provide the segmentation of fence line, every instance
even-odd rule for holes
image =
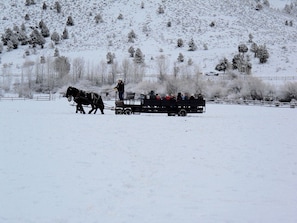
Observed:
[[[55,100],[55,99],[54,95],[50,94],[44,94],[42,95],[35,95],[31,98],[21,97],[13,96],[9,96],[1,97],[0,95],[0,101],[12,101],[29,100],[44,101],[48,101]]]
[[[258,100],[251,100],[233,99],[235,100],[229,99],[231,100],[225,99],[215,99],[217,100],[208,101],[208,103],[221,104],[229,104],[248,105],[256,105],[260,106],[279,107],[288,107],[293,108],[297,107],[297,101],[293,99],[292,98],[291,102],[281,102],[277,100],[272,101]]]

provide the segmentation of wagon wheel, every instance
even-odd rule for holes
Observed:
[[[124,112],[122,108],[116,108],[115,110],[115,114],[118,115],[125,113]]]
[[[181,109],[178,113],[179,116],[186,116],[187,115],[187,111],[185,109]]]
[[[131,108],[127,108],[124,110],[124,114],[127,115],[131,115],[132,113],[132,109]]]

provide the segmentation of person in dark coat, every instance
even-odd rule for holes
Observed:
[[[116,89],[118,92],[119,100],[123,100],[124,98],[123,99],[124,91],[124,82],[122,80],[118,80],[118,84],[117,85],[114,89]]]

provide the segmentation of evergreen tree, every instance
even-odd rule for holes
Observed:
[[[258,48],[257,44],[253,42],[251,45],[250,51],[254,53],[254,57],[258,56],[257,55],[257,52]]]
[[[68,29],[67,31],[66,26],[63,32],[62,37],[64,39],[69,39]]]
[[[136,39],[136,35],[134,31],[135,30],[131,30],[128,34],[128,42],[132,42],[133,44],[135,37]]]
[[[60,56],[58,48],[55,48],[54,55],[54,57],[59,57]]]
[[[16,34],[19,42],[21,45],[27,45],[29,41],[29,40],[25,32],[21,29],[19,29]]]
[[[26,0],[25,3],[26,6],[34,5],[35,3],[35,1],[33,0]]]
[[[258,48],[257,53],[256,53],[258,58],[259,58],[260,63],[266,63],[269,57],[269,55],[268,50],[267,50],[265,45],[260,45]]]
[[[99,24],[97,23],[102,23],[103,21],[102,16],[99,14],[94,17],[96,18],[94,18],[96,23]]]
[[[26,32],[26,28],[24,23],[22,23],[21,28],[22,31],[25,32]]]
[[[42,8],[43,10],[47,10],[47,5],[44,1]]]
[[[120,13],[117,19],[122,20],[123,19],[123,15]]]
[[[114,54],[110,52],[108,52],[106,56],[107,62],[107,64],[113,64],[114,62],[115,54]]]
[[[8,27],[5,31],[5,35],[4,33],[1,38],[4,45],[5,47],[13,34],[13,31],[9,28]]]
[[[177,41],[177,47],[183,47],[184,44],[182,39],[180,37]]]
[[[238,47],[238,49],[239,53],[243,53],[243,54],[247,52],[248,51],[248,47],[244,44],[240,44]]]
[[[3,44],[4,43],[0,42],[0,55],[3,51]],[[1,59],[0,57],[0,61],[1,63]]]
[[[71,16],[68,16],[68,18],[66,24],[68,26],[73,26],[74,24],[74,22]]]
[[[56,9],[57,13],[61,13],[61,6],[59,2],[57,1],[56,0],[54,8]]]
[[[134,62],[138,64],[140,64],[144,63],[144,56],[142,52],[138,47],[136,51],[135,50]]]
[[[43,21],[42,19],[39,24],[39,28],[40,26],[42,36],[45,37],[45,38],[50,36],[50,31],[49,30]]]
[[[194,51],[198,48],[197,47],[193,39],[193,37],[188,44],[189,48],[188,50],[190,51]]]
[[[159,4],[158,13],[160,14],[164,14],[164,8],[160,5]]]
[[[17,49],[18,47],[19,42],[18,39],[18,35],[15,33],[9,28],[7,28],[4,35],[2,35],[1,40],[2,38],[3,45],[8,47],[8,51],[12,50],[13,49]]]
[[[135,50],[133,46],[131,46],[128,50],[129,54],[130,52],[130,57],[134,57]]]
[[[34,29],[30,35],[30,39],[29,42],[33,45],[31,46],[36,47],[36,45],[40,45],[42,49],[45,43],[46,42],[44,38],[41,34],[37,29]]]
[[[229,65],[228,59],[226,58],[225,58],[221,61],[220,62],[220,63],[216,65],[215,70],[220,71],[224,71],[224,72],[228,69]]]
[[[55,31],[54,31],[51,36],[51,40],[56,44],[58,44],[60,41],[60,35]]]
[[[179,53],[178,59],[177,57],[178,62],[184,62],[184,57],[182,53]]]
[[[29,14],[26,14],[24,18],[26,21],[30,20],[30,18]]]

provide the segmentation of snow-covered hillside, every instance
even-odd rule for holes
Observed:
[[[257,3],[253,0],[241,0],[235,1],[227,0],[191,1],[183,0],[179,1],[171,0],[156,1],[150,0],[146,1],[130,1],[126,0],[114,1],[97,1],[93,0],[77,1],[66,0],[60,2],[62,9],[61,13],[56,12],[53,1],[46,1],[36,0],[34,5],[25,6],[25,0],[11,0],[0,3],[1,11],[0,32],[4,33],[5,29],[24,23],[26,27],[37,26],[42,19],[52,33],[56,31],[61,34],[66,26],[67,17],[71,15],[74,21],[74,26],[67,26],[70,38],[62,41],[54,47],[48,37],[46,41],[45,48],[37,50],[33,55],[24,58],[24,52],[29,47],[25,46],[7,53],[5,47],[1,57],[2,64],[12,64],[13,72],[21,74],[21,67],[25,60],[30,60],[34,61],[41,56],[53,56],[55,47],[59,48],[60,54],[72,58],[82,57],[88,62],[94,64],[106,61],[106,54],[110,52],[114,53],[119,64],[125,58],[129,58],[128,47],[140,48],[145,56],[146,74],[156,74],[156,61],[151,59],[164,54],[170,62],[168,73],[172,73],[173,64],[177,59],[179,53],[183,54],[187,61],[190,57],[201,71],[213,70],[216,64],[224,57],[231,60],[236,53],[238,45],[242,43],[248,44],[249,34],[253,35],[253,41],[261,45],[265,44],[270,54],[268,63],[260,65],[258,61],[251,56],[253,65],[252,74],[258,76],[296,76],[297,66],[294,62],[297,57],[297,48],[296,43],[297,31],[296,27],[297,21],[296,16],[287,14],[281,10],[292,1],[285,0],[270,0],[270,7],[265,7],[260,11],[255,10]],[[188,43],[192,37],[198,48],[195,52],[188,51]],[[137,36],[133,44],[128,42],[128,34],[132,29]],[[177,38],[183,38],[185,47],[177,48]],[[103,22],[96,24],[94,17],[100,13]],[[284,21],[293,21],[293,26],[286,26]],[[159,6],[165,10],[163,14],[158,14]],[[48,5],[47,10],[41,10],[44,2]],[[27,13],[31,17],[27,22],[24,18]],[[123,14],[123,19],[118,19],[119,14]],[[215,26],[211,27],[210,22],[214,22]],[[171,21],[171,27],[166,26]],[[203,49],[207,46],[208,50]]]

